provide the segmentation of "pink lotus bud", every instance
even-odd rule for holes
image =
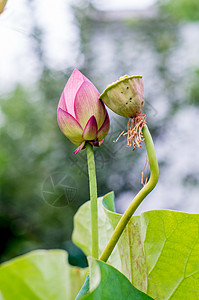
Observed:
[[[122,116],[130,118],[136,117],[142,110],[144,103],[144,88],[142,78],[142,76],[131,76],[125,75],[118,80],[107,86],[107,87],[104,91],[100,97],[107,106],[116,113]]]
[[[58,105],[57,116],[58,123],[60,128],[65,135],[78,147],[74,153],[78,153],[85,145],[86,141],[95,146],[101,145],[103,141],[109,130],[110,124],[109,117],[103,102],[99,98],[100,94],[94,85],[76,68],[71,75],[63,91]]]

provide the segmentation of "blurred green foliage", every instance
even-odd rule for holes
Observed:
[[[77,155],[73,154],[75,147],[59,130],[56,120],[56,111],[59,98],[66,82],[72,71],[69,67],[63,72],[52,70],[44,64],[43,55],[41,27],[35,23],[32,39],[33,47],[43,68],[43,72],[37,83],[31,87],[17,86],[10,94],[0,96],[1,112],[2,116],[1,127],[0,168],[1,191],[0,212],[1,240],[0,253],[2,261],[34,249],[43,248],[61,248],[67,250],[70,255],[71,263],[78,264],[85,266],[86,262],[81,253],[71,242],[71,237],[74,215],[79,206],[89,198],[88,187],[86,154],[83,150]],[[198,70],[188,70],[193,78],[191,84],[181,69],[171,71],[171,55],[181,43],[179,27],[181,20],[191,21],[198,20],[199,1],[178,0],[155,5],[153,15],[122,18],[113,18],[106,12],[99,11],[88,1],[82,1],[81,5],[73,7],[73,12],[79,32],[80,52],[79,60],[82,61],[79,69],[95,84],[100,91],[119,76],[131,72],[137,66],[138,60],[148,71],[148,86],[146,96],[145,110],[149,117],[149,125],[154,137],[160,136],[165,129],[165,125],[182,106],[193,104],[197,106],[199,102]],[[111,115],[111,130],[104,143],[99,149],[95,149],[98,181],[98,191],[99,197],[111,190],[115,190],[116,196],[127,190],[137,192],[140,187],[140,166],[136,161],[140,154],[136,149],[133,155],[125,146],[125,140],[121,138],[117,144],[112,143],[126,126],[126,119]],[[159,119],[158,124],[155,119],[160,95],[165,97],[167,104],[166,112]],[[54,196],[60,196],[58,204],[52,202]],[[167,163],[160,160],[160,164],[163,168]],[[59,183],[60,178],[65,180],[56,186],[56,179]],[[179,94],[180,89],[185,92]],[[150,60],[156,63],[150,64]]]
[[[194,73],[193,79],[191,87],[189,91],[189,95],[188,100],[189,98],[189,104],[196,105],[194,106],[199,106],[199,69],[197,69]]]
[[[164,0],[159,2],[162,10],[174,19],[174,20],[179,21],[198,21],[199,19],[199,4],[197,0],[173,0],[167,1],[169,0]]]

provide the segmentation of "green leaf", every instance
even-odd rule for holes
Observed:
[[[0,299],[3,300],[45,300],[74,300],[85,280],[87,269],[83,269],[76,267],[70,266],[67,261],[67,252],[60,250],[37,250],[4,263],[0,266]]]
[[[108,262],[126,275],[134,286],[152,297],[159,300],[164,299],[187,299],[191,300],[199,299],[199,215],[167,210],[158,210],[141,213],[141,216],[133,216],[121,236],[114,252]],[[100,253],[105,248],[108,238],[122,216],[114,212],[114,193],[109,193],[102,199],[98,199],[99,205],[99,223],[100,229],[99,233],[100,243]],[[89,223],[89,201],[80,208],[75,217],[75,223],[73,237],[74,242],[78,244],[85,251],[87,255],[90,255],[90,249],[88,243],[90,238],[88,229]],[[84,224],[86,218],[87,227],[81,232],[81,224]]]
[[[76,298],[75,299],[75,300],[79,300],[85,295],[89,292],[89,274],[87,274],[85,281],[83,285]]]
[[[140,216],[133,216],[130,220],[119,240],[117,245],[118,249],[120,263],[121,267],[120,266],[120,271],[126,275],[133,284],[136,287],[144,292],[147,292],[147,273],[146,260],[144,252],[144,249],[141,238],[141,223],[140,225],[141,220]],[[103,199],[103,203],[102,207],[104,208],[104,212],[109,221],[113,228],[115,228],[121,216],[120,214],[116,214],[111,208],[114,201],[114,192],[106,194]]]
[[[99,284],[89,293],[85,296],[80,299],[95,300],[99,300],[103,299],[110,300],[114,299],[115,300],[122,300],[120,299],[131,300],[133,299],[138,300],[146,300],[153,299],[135,288],[125,276],[113,267],[101,261],[97,260],[91,259],[89,264],[92,264],[92,270],[94,267],[94,281]]]
[[[81,248],[87,256],[92,256],[91,249],[91,233],[90,210],[90,201],[88,201],[82,205],[74,217],[74,229],[72,237],[73,242]],[[112,224],[109,222],[108,218],[105,213],[102,204],[102,199],[104,198],[99,198],[98,201],[99,226],[99,253],[102,252],[105,246],[108,242],[113,230]],[[108,261],[109,263],[114,265],[118,269],[120,269],[120,264],[119,253],[117,247]],[[112,202],[112,208],[114,208],[114,202]]]

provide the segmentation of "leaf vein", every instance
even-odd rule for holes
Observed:
[[[190,277],[192,275],[185,277],[185,274],[186,270],[189,260],[189,259],[194,248],[198,241],[198,237],[195,242],[194,243],[194,244],[190,251],[188,255],[187,260],[185,264],[184,272],[183,277],[177,285],[173,290],[171,294],[168,299],[168,300],[171,299],[176,292],[179,287],[183,282],[185,279],[186,278]],[[198,270],[196,273],[199,272]]]

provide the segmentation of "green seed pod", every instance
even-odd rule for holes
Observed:
[[[0,0],[0,14],[3,13],[5,6],[7,2],[7,0]]]
[[[107,106],[116,113],[122,116],[130,118],[136,117],[137,115],[141,113],[144,103],[144,88],[143,83],[142,76],[131,76],[125,75],[118,80],[107,86],[107,87],[101,95],[100,97]]]

